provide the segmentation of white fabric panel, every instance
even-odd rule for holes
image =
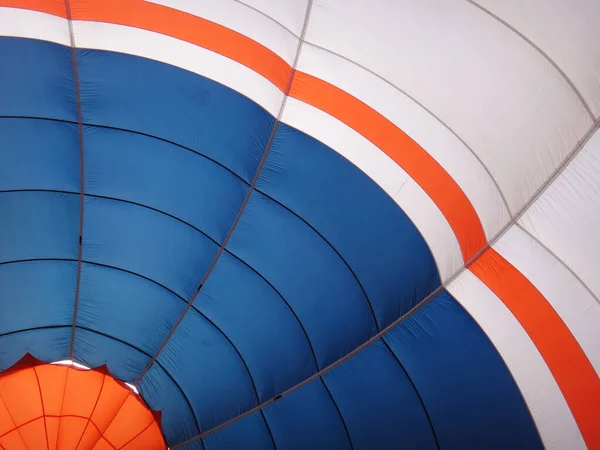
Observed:
[[[70,38],[68,21],[62,18],[40,12],[13,8],[5,7],[0,7],[0,35],[5,36],[36,39],[48,41],[67,46],[70,46]],[[4,60],[1,64],[6,64]]]
[[[521,229],[513,226],[494,246],[495,250],[499,253],[525,276],[542,294],[567,326],[586,354],[596,372],[600,374],[600,305],[590,293],[573,274],[550,253]]]
[[[550,450],[572,450],[587,449],[584,441],[561,391],[539,352],[523,328],[510,311],[492,291],[471,272],[467,270],[451,283],[448,290],[467,310],[488,336],[504,360],[519,387],[527,405],[531,412],[545,447]]]
[[[519,221],[522,226],[538,239],[571,268],[593,292],[596,297],[600,297],[600,141],[600,132],[596,131],[581,151],[563,172],[531,206]]]
[[[327,145],[354,164],[379,185],[405,211],[422,234],[429,246],[436,261],[442,281],[446,280],[462,266],[462,254],[454,233],[444,216],[429,197],[404,170],[373,144],[357,132],[332,116],[312,106],[293,98],[288,98],[282,117],[282,121],[310,135]]]
[[[308,0],[237,0],[242,3],[261,11],[278,22],[297,36],[301,35],[306,15],[308,4]]]
[[[380,113],[401,129],[437,160],[463,190],[473,205],[481,220],[488,239],[495,235],[509,219],[509,215],[497,188],[483,166],[465,145],[450,131],[422,107],[390,84],[357,65],[336,55],[310,45],[304,45],[298,64],[298,70],[308,73],[326,81],[349,93]]]
[[[600,43],[600,1],[594,0],[476,0],[476,2],[512,26],[529,39],[543,51],[562,69],[582,95],[596,116],[600,115]]]
[[[242,3],[234,0],[144,0],[151,3],[155,3],[185,12],[208,20],[226,27],[246,36],[268,48],[281,57],[291,65],[295,57],[298,45],[298,38],[275,22],[259,12],[253,10]]]
[[[517,211],[528,201],[566,156],[591,125],[591,119],[570,86],[549,62],[524,40],[489,15],[463,0],[441,2],[436,0],[315,0],[307,33],[307,40],[356,61],[400,87],[439,117],[471,146],[491,172],[505,195],[512,211]]]
[[[221,55],[178,39],[145,30],[119,25],[98,22],[74,21],[73,26],[77,48],[84,48],[114,51],[144,57],[176,66],[201,75],[214,80],[239,92],[259,104],[273,115],[277,115],[283,99],[283,93],[274,85],[260,75],[243,65]]]

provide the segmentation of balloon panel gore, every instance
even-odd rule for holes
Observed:
[[[160,427],[160,414],[149,409],[139,395],[124,383],[112,377],[105,366],[89,369],[76,364],[47,364],[27,355],[12,367],[0,374],[0,447],[6,450],[27,449],[34,450],[95,450],[107,448],[161,450],[167,449]]]

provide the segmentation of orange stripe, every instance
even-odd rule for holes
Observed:
[[[545,298],[528,279],[497,252],[490,248],[470,266],[470,270],[493,291],[508,308],[526,331],[542,356],[561,390],[589,449],[600,449],[600,379],[584,352],[566,325]]]
[[[213,51],[237,62],[258,73],[270,81],[281,90],[285,89],[291,73],[291,67],[283,59],[267,48],[244,35],[216,23],[181,11],[160,5],[139,0],[71,0],[72,19],[77,20],[96,21],[124,25],[155,32],[182,40]]]
[[[469,261],[486,243],[483,228],[475,210],[467,197],[459,186],[438,162],[417,143],[388,119],[352,95],[323,80],[302,72],[296,72],[289,95],[313,106],[331,115],[359,133],[384,152],[410,175],[432,199],[448,221],[458,240],[465,261]]]
[[[41,12],[64,18],[68,17],[64,0],[0,0],[0,6],[17,8]]]
[[[370,141],[406,171],[421,187],[438,207],[450,225],[458,240],[464,261],[468,261],[487,243],[482,225],[474,208],[467,196],[440,164],[418,144],[394,124],[372,108],[346,92],[314,76],[298,71],[294,76],[290,96],[316,107],[343,122]],[[71,0],[72,17],[77,20],[98,21],[135,27],[167,35],[208,49],[240,63],[263,76],[284,92],[292,69],[283,59],[262,45],[237,32],[199,17],[164,6],[137,0]],[[0,0],[0,5],[8,4],[53,13],[48,10],[48,0]]]

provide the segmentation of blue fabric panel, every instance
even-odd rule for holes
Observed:
[[[359,169],[333,150],[315,139],[282,123],[278,128],[277,133],[256,187],[285,205],[308,222],[331,243],[344,258],[358,277],[371,301],[381,329],[406,312],[441,284],[435,262],[426,242],[409,218],[381,188]]]
[[[289,450],[303,450],[307,449],[316,450],[327,450],[334,449],[339,450],[350,449],[351,446],[341,418],[321,380],[317,379],[296,390],[265,408],[264,413],[272,431],[277,448]]]
[[[182,391],[160,365],[155,363],[146,374],[137,387],[139,391],[146,403],[152,410],[161,411],[161,426],[167,442],[171,446],[183,442],[188,439],[195,437],[199,432],[194,415],[189,403]],[[202,445],[191,448],[203,450]]]
[[[205,450],[206,448],[205,444],[204,444],[203,440],[198,440],[190,443],[182,447],[180,447],[180,450]],[[246,448],[251,449],[253,448],[260,449],[263,447],[257,447],[243,446],[240,448]],[[236,448],[234,447],[227,447],[232,450]]]
[[[278,294],[267,283],[248,267],[229,254],[223,253],[194,304],[227,334],[243,356],[255,380],[261,402],[271,398],[313,374],[316,370],[313,354],[299,322]]]
[[[129,343],[149,354],[156,352],[168,334],[171,328],[185,308],[185,302],[166,289],[144,278],[112,268],[84,263],[82,267],[77,324],[88,329],[99,331]],[[70,297],[69,302],[74,302]]]
[[[5,192],[0,194],[0,216],[2,220],[2,227],[0,231],[0,262],[39,258],[66,258],[77,259],[79,208],[79,195],[50,192]]]
[[[541,449],[542,445],[529,412],[516,384],[500,356],[480,327],[449,293],[443,291],[387,334],[385,339],[404,366],[422,397],[433,423],[440,446],[443,450],[486,449]]]
[[[79,136],[76,124],[65,123],[46,120],[1,118],[0,123],[0,190],[33,189],[62,190],[74,192],[79,192]]]
[[[432,450],[438,449],[431,427],[420,399],[406,374],[388,348],[379,340],[325,374],[323,378],[339,408],[352,440],[354,450],[389,449],[398,448]]]
[[[0,53],[1,57],[0,80],[0,116],[24,116],[43,117],[73,121],[77,121],[76,97],[75,93],[71,49],[57,44],[37,40],[6,37],[0,37]]]
[[[260,193],[254,192],[227,246],[230,251],[250,265],[274,285],[294,310],[306,328],[321,367],[337,359],[363,342],[375,332],[375,323],[367,301],[357,282],[341,259],[322,238],[295,215]]]
[[[98,50],[78,50],[82,111],[84,122],[99,125],[107,125],[153,135],[190,148],[219,162],[249,182],[253,178],[273,127],[275,119],[255,103],[238,93],[212,80],[172,66],[143,58]]]
[[[249,187],[246,183],[226,169],[203,156],[167,142],[130,132],[92,127],[85,127],[85,160],[86,166],[85,193],[124,199],[163,211],[188,223],[207,234],[218,242],[222,242],[234,220]]]
[[[257,405],[256,396],[251,379],[242,361],[232,345],[219,331],[216,327],[194,309],[190,309],[157,359],[187,394],[198,419],[201,430],[209,429]]]
[[[0,265],[0,285],[1,289],[0,306],[0,335],[16,331],[40,327],[63,325],[71,326],[72,320],[76,278],[76,263],[69,261],[28,261]],[[45,355],[39,355],[41,359],[47,359]],[[0,348],[4,346],[0,338]]]
[[[124,381],[131,382],[135,380],[137,376],[149,361],[150,357],[126,342],[120,341],[112,337],[103,335],[92,330],[83,329],[78,327],[76,331],[76,339],[73,350],[73,360],[92,368],[98,367],[106,364],[111,375],[116,378]]]
[[[30,330],[12,334],[6,335],[0,337],[0,371],[7,369],[23,358],[25,354],[30,353],[39,360],[50,363],[52,362],[66,359],[69,347],[71,328],[70,326],[62,326],[64,327],[49,328]]]
[[[254,449],[267,450],[274,449],[273,442],[260,412],[256,412],[237,421],[228,426],[208,435],[204,440],[204,445],[207,450],[224,450],[247,449]],[[194,450],[193,443],[182,448],[182,450]]]
[[[198,231],[168,216],[139,206],[113,200],[86,197],[84,212],[83,255],[84,260],[113,266],[134,272],[160,283],[186,299],[194,292],[217,252],[218,246]]]

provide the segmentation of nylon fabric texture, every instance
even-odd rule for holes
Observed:
[[[91,395],[104,379],[125,390],[99,396],[116,401],[127,392],[143,409],[122,408],[114,421],[151,427],[135,439],[102,437],[95,445],[129,450],[159,448],[191,450],[264,449],[600,449],[600,280],[595,269],[600,263],[600,87],[600,4],[594,1],[408,0],[0,0],[0,381],[16,375],[14,366],[26,356],[38,370],[68,370],[48,363],[68,359],[93,369],[74,372]],[[39,391],[34,385],[22,398],[33,408],[25,423],[3,414],[1,436],[22,438],[1,444],[3,448],[77,449],[63,434],[53,441]],[[103,429],[101,424],[84,428],[73,418],[75,441]],[[136,398],[125,382],[140,390]]]

